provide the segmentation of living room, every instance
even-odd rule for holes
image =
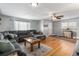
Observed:
[[[78,25],[79,19],[78,21],[79,17],[79,11],[78,11],[79,9],[78,4],[66,3],[0,3],[0,48],[1,46],[0,51],[0,56],[75,56],[79,55],[78,39],[79,37],[79,27],[78,29],[79,23]],[[65,49],[64,47],[65,45]],[[11,46],[11,50],[10,48]]]

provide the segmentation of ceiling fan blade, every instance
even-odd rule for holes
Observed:
[[[57,13],[53,13],[52,18],[55,19],[61,19],[61,18],[65,16],[63,15],[59,15],[59,16],[55,14]]]
[[[59,15],[61,16],[57,16],[60,17],[64,17],[64,15]]]
[[[61,17],[56,17],[56,19],[61,19]]]

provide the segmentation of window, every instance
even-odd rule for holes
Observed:
[[[70,22],[69,24],[69,28],[74,29],[75,29],[77,25],[76,22]]]
[[[77,25],[77,23],[75,22],[63,22],[65,23],[61,23],[61,28],[64,29],[70,28],[71,29],[76,29]]]
[[[18,21],[14,21],[15,26],[15,30],[30,30],[30,22],[26,22]]]
[[[61,23],[61,27],[62,29],[66,29],[68,24],[66,23],[68,22],[63,22],[65,23]]]

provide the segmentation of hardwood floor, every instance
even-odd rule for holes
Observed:
[[[42,44],[44,44],[54,49],[51,50],[53,51],[51,51],[46,55],[49,56],[72,56],[74,49],[75,45],[76,44],[65,40],[64,40],[54,37],[48,37],[46,40],[42,41]]]

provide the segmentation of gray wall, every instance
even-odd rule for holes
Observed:
[[[41,29],[41,20],[32,20],[31,23],[31,29],[36,29],[34,30],[40,31]]]
[[[0,17],[2,20],[0,22],[1,23],[0,26],[0,31],[10,30],[14,29],[12,17],[11,17],[0,15]]]
[[[53,22],[53,34],[60,35],[62,35],[61,26],[61,22]]]
[[[31,24],[31,29],[40,30],[40,20],[31,20],[18,18],[9,16],[1,15],[0,14],[0,18],[2,19],[0,22],[1,23],[0,26],[0,32],[5,31],[14,30],[14,20],[23,21],[30,22]]]
[[[79,37],[79,17],[75,17],[77,18],[68,19],[62,20],[59,22],[54,22],[54,33],[58,34],[59,35],[63,35],[63,30],[61,28],[61,23],[66,22],[76,22],[77,24],[76,28],[77,27],[75,30],[71,30],[75,33],[76,33],[77,37]]]

